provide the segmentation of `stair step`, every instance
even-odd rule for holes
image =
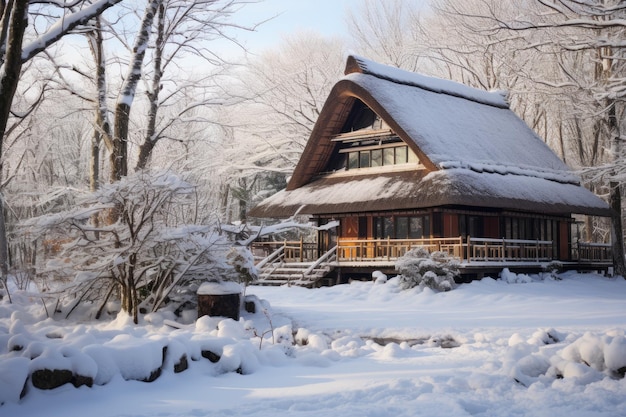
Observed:
[[[280,267],[276,269],[274,269],[275,271],[294,272],[302,272],[306,271],[307,268],[290,268]]]
[[[308,270],[317,262],[274,262],[276,263],[264,265],[259,271],[259,279],[254,283],[257,285],[273,285],[275,286],[287,284],[301,286],[312,287],[334,269],[328,263],[317,265],[313,270]]]
[[[287,284],[299,286],[312,286],[318,280],[314,279],[310,280],[304,279],[305,280],[299,279],[290,279],[292,280],[284,279],[259,279],[253,283],[253,285],[270,286],[278,286]]]

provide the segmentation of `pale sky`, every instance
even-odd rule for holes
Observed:
[[[244,24],[249,24],[276,16],[276,17],[257,28],[256,32],[239,32],[236,37],[243,41],[252,53],[257,53],[265,49],[279,44],[283,36],[303,30],[314,30],[325,35],[333,35],[342,36],[347,34],[345,20],[347,10],[357,10],[364,0],[265,0],[258,3],[245,5],[235,16],[235,20]]]

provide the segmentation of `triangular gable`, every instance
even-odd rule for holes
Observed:
[[[330,159],[337,150],[337,144],[333,143],[331,139],[342,131],[355,105],[359,101],[377,114],[403,142],[407,144],[411,150],[428,170],[438,169],[427,156],[397,122],[381,103],[370,94],[368,90],[348,78],[344,78],[335,85],[324,105],[301,157],[287,186],[287,190],[292,190],[306,184],[316,175],[324,171]],[[354,73],[365,74],[364,64],[357,65],[354,57],[349,57],[345,72],[346,75]]]
[[[332,136],[340,132],[354,104],[355,99],[359,99],[378,114],[411,149],[429,171],[452,168],[464,168],[472,170],[535,176],[567,183],[579,183],[578,179],[570,173],[568,168],[538,136],[518,117],[510,110],[503,95],[479,90],[454,82],[420,75],[352,56],[348,58],[345,77],[339,81],[331,91],[287,189],[292,190],[307,183],[325,168],[336,147],[331,141]]]

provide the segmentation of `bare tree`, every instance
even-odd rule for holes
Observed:
[[[20,79],[23,65],[35,56],[75,29],[88,23],[92,19],[122,0],[74,1],[69,3],[47,2],[35,9],[30,1],[25,0],[0,1],[0,164],[0,173],[2,165],[4,141],[15,95]],[[5,281],[8,274],[8,245],[6,233],[4,198],[0,196],[0,273]],[[29,23],[29,19],[38,14],[40,10],[45,11],[48,21],[45,30],[31,42],[24,44],[25,36]]]
[[[367,0],[360,3],[360,8],[347,13],[347,25],[353,41],[356,45],[356,50],[361,54],[384,63],[411,71],[418,71],[425,72],[423,57],[425,53],[422,25],[424,21],[421,10],[424,5],[420,2],[408,1],[384,1]]]
[[[233,16],[244,2],[237,0],[222,1],[218,0],[201,1],[166,0],[160,5],[156,18],[154,40],[149,51],[151,60],[146,67],[144,78],[148,110],[146,116],[146,127],[137,157],[136,169],[142,169],[146,167],[156,145],[162,138],[177,141],[185,140],[176,134],[176,129],[185,123],[203,121],[209,125],[216,122],[201,118],[203,115],[194,109],[226,104],[233,100],[220,86],[221,73],[233,68],[225,60],[206,46],[213,40],[226,38],[233,46],[238,47],[237,41],[225,33],[227,28],[239,30],[253,30],[253,27],[244,27],[233,22]],[[190,56],[195,56],[194,63],[207,69],[201,71],[184,70],[182,62]],[[194,76],[194,72],[202,74]]]
[[[138,323],[140,307],[155,312],[173,290],[194,279],[223,279],[231,268],[226,263],[226,253],[231,245],[211,227],[173,222],[170,213],[180,206],[194,205],[194,186],[171,173],[143,171],[123,178],[81,198],[78,204],[64,211],[34,218],[23,223],[23,232],[31,238],[46,237],[49,241],[58,243],[58,253],[48,261],[41,274],[54,277],[57,281],[55,292],[71,301],[67,314],[69,315],[80,302],[91,302],[98,306],[98,316],[106,303],[115,296],[119,297],[122,310],[127,313]],[[123,207],[123,220],[113,225],[98,226],[92,223],[93,213],[105,211],[111,207]]]
[[[232,203],[237,207],[235,216],[243,220],[247,205],[259,197],[258,193],[265,189],[276,191],[285,185],[285,176],[293,170],[306,143],[331,88],[343,74],[344,45],[339,39],[327,38],[313,32],[302,32],[287,38],[275,49],[266,51],[258,57],[252,57],[248,65],[241,73],[234,95],[250,98],[240,104],[223,109],[220,120],[224,127],[222,132],[224,159],[217,162],[227,185],[223,187],[225,207]]]

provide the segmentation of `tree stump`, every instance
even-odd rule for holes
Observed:
[[[198,298],[198,318],[205,315],[212,316],[220,316],[230,318],[238,322],[240,315],[241,297],[242,289],[239,284],[232,282],[208,282],[201,285],[197,292]]]

